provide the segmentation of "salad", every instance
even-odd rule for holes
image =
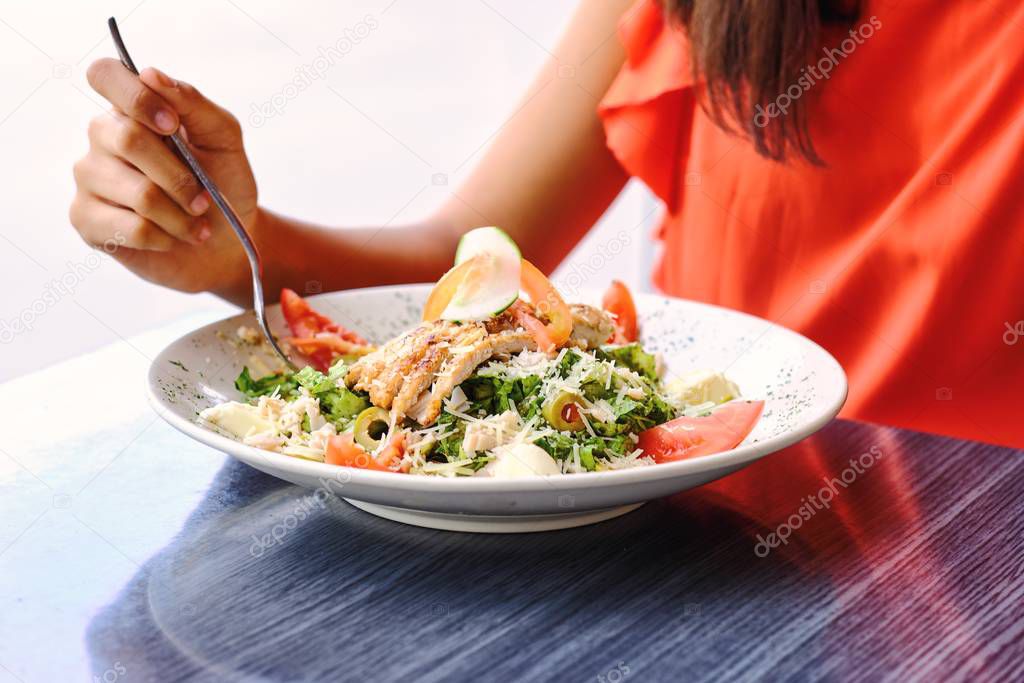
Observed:
[[[310,362],[299,372],[279,372],[257,377],[244,367],[234,384],[246,400],[225,402],[202,411],[200,418],[249,445],[295,457],[342,466],[419,475],[515,477],[593,472],[654,465],[732,449],[754,429],[764,402],[743,400],[737,386],[720,372],[706,369],[667,379],[659,359],[640,345],[636,308],[628,289],[616,280],[607,291],[600,307],[566,303],[547,278],[521,256],[512,239],[494,227],[472,230],[461,239],[453,268],[439,280],[426,301],[421,324],[378,347],[319,313],[292,290],[283,290],[280,306],[293,336],[283,340]],[[253,331],[242,328],[239,337],[252,337]]]

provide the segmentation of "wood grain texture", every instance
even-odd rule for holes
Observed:
[[[586,528],[530,535],[481,536],[412,528],[372,517],[340,501],[296,489],[228,460],[176,540],[155,556],[90,624],[85,638],[98,674],[114,659],[123,661],[135,680],[607,680],[1011,680],[1024,678],[1024,462],[1022,452],[838,420],[817,436],[710,486],[652,503],[625,517]],[[787,542],[759,557],[758,540],[774,532],[835,477],[832,500],[794,525]],[[842,472],[864,453],[873,460],[846,484]]]

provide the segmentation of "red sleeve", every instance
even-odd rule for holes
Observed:
[[[619,34],[627,53],[627,60],[597,108],[603,122],[608,147],[627,171],[647,184],[666,204],[671,214],[678,208],[678,177],[684,164],[695,105],[687,36],[683,29],[666,18],[659,0],[639,0],[620,21]]]

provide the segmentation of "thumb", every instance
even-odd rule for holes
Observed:
[[[149,67],[140,72],[140,80],[164,98],[177,112],[186,131],[189,142],[197,148],[215,151],[242,151],[241,128],[239,122],[231,113],[206,98],[193,85],[173,79],[157,69]]]

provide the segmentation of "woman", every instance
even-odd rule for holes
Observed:
[[[631,175],[641,178],[666,204],[659,237],[665,247],[654,280],[666,293],[725,305],[777,321],[816,340],[838,357],[852,380],[847,417],[1024,447],[1018,388],[1024,381],[1016,322],[1024,318],[1024,232],[1019,192],[1024,144],[1024,54],[1017,46],[1024,6],[1015,1],[927,3],[809,0],[757,3],[744,0],[585,0],[528,98],[452,201],[423,223],[395,228],[370,227],[337,231],[278,216],[260,206],[237,120],[188,85],[148,68],[137,79],[113,60],[99,60],[89,70],[90,84],[113,104],[113,114],[96,117],[89,127],[90,151],[74,168],[78,189],[70,220],[88,242],[98,245],[119,232],[127,242],[114,256],[145,279],[186,291],[211,291],[244,306],[248,297],[247,267],[236,241],[195,181],[158,137],[180,127],[252,231],[267,260],[268,291],[316,280],[329,289],[435,279],[448,267],[457,236],[478,224],[498,224],[513,234],[529,259],[551,270],[602,214]]]

